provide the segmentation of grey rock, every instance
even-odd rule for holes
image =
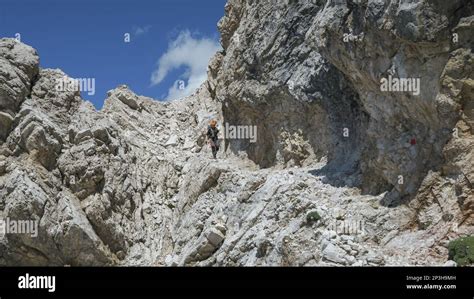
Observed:
[[[224,234],[218,229],[216,228],[212,228],[207,234],[206,236],[210,243],[216,247],[220,245],[221,243],[225,238]]]
[[[322,250],[322,257],[327,260],[334,263],[339,264],[344,264],[346,263],[345,259],[346,253],[340,248],[331,243],[328,243],[326,247]]]
[[[443,264],[443,266],[448,267],[456,267],[457,265],[457,263],[455,261],[449,260]]]
[[[109,91],[103,109],[98,111],[75,91],[57,91],[57,80],[68,76],[59,70],[39,69],[38,57],[33,48],[9,39],[0,39],[0,217],[40,220],[38,236],[8,235],[0,240],[0,265],[139,265],[194,266],[441,265],[447,260],[446,240],[474,233],[470,212],[473,204],[474,110],[472,103],[472,8],[463,6],[465,1],[402,3],[398,1],[370,1],[365,5],[320,1],[257,1],[229,0],[219,27],[223,49],[209,63],[208,79],[193,95],[177,101],[162,102],[136,95],[125,85]],[[218,161],[213,160],[204,135],[210,118],[224,124],[257,126],[257,139],[223,139]],[[389,75],[421,78],[420,97],[407,92],[387,93],[380,91],[380,79]],[[316,211],[323,217],[312,226],[305,223],[308,211]],[[350,32],[363,38],[345,43],[343,34]],[[458,43],[451,42],[452,32],[460,34]],[[340,224],[351,227],[350,232],[341,231]]]

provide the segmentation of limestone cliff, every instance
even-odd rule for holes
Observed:
[[[0,218],[36,219],[39,223],[38,237],[16,233],[0,236],[0,265],[306,265],[441,265],[448,260],[447,242],[460,236],[473,235],[474,181],[473,4],[468,0],[441,1],[357,0],[271,1],[229,0],[219,27],[223,49],[210,62],[207,82],[194,94],[178,101],[162,102],[136,95],[125,85],[109,91],[103,110],[97,111],[76,92],[56,90],[55,81],[66,76],[61,70],[40,69],[38,54],[30,47],[10,39],[0,39]],[[257,141],[226,139],[217,161],[212,160],[203,135],[210,117],[224,124],[257,126]],[[380,83],[389,78],[414,80],[406,91],[384,90]],[[357,232],[340,232],[340,223],[358,227]]]

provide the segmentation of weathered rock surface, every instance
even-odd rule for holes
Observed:
[[[0,39],[0,219],[33,219],[39,222],[38,236],[11,233],[0,237],[0,265],[151,265],[184,266],[285,265],[308,266],[450,265],[447,246],[450,240],[474,233],[474,183],[473,22],[473,7],[469,1],[362,1],[257,1],[229,0],[219,25],[224,50],[209,63],[209,79],[196,93],[180,101],[162,102],[136,95],[125,84],[109,91],[103,109],[98,111],[77,92],[56,90],[56,80],[67,75],[59,70],[41,69],[34,49],[10,39]],[[216,118],[221,124],[258,126],[258,140],[225,140],[217,161],[212,159],[204,135],[209,118]],[[380,79],[388,76],[420,78],[420,93],[381,91]],[[307,215],[319,214],[318,220]]]

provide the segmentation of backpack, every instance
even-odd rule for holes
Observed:
[[[218,136],[217,136],[219,132],[220,131],[216,128],[213,129],[211,126],[208,126],[207,136],[212,140],[215,141],[218,139]]]

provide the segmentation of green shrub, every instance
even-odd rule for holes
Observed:
[[[464,266],[474,264],[474,236],[468,236],[470,237],[465,237],[454,240],[450,242],[448,246],[449,254],[449,259],[453,260],[460,266]]]
[[[317,213],[319,212],[313,211],[309,213],[308,213],[306,217],[307,224],[308,223],[312,223],[316,222],[321,219],[321,216]]]

